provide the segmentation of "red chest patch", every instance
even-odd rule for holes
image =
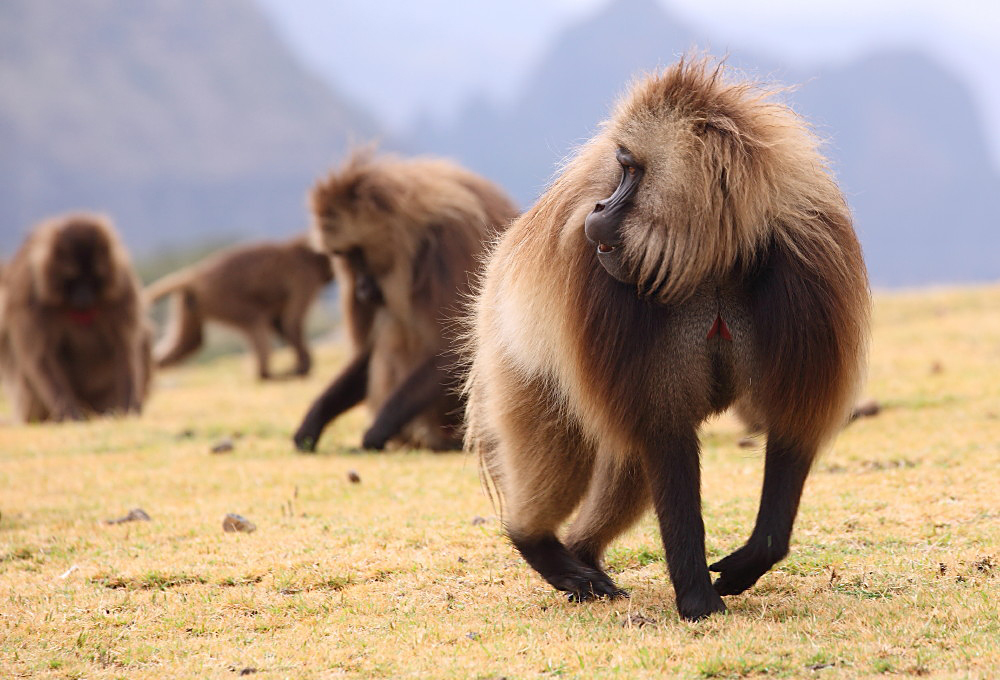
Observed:
[[[80,310],[71,309],[67,311],[69,318],[76,324],[84,326],[89,326],[95,321],[97,314],[96,308],[90,308],[92,309]]]
[[[732,337],[728,326],[719,314],[716,318],[707,335],[706,339],[710,340],[717,335],[728,341],[732,341]]]

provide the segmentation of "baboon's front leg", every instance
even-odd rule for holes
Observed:
[[[748,589],[775,564],[787,555],[793,526],[804,484],[816,452],[816,448],[786,444],[775,437],[769,437],[765,457],[765,472],[760,505],[754,530],[744,546],[709,567],[712,571],[721,572],[714,587],[720,595],[738,594]]]
[[[296,447],[301,451],[309,452],[314,451],[322,431],[329,422],[364,399],[367,393],[368,371],[370,360],[370,352],[364,352],[354,358],[331,383],[328,387],[313,403],[293,437]]]
[[[725,610],[725,606],[712,584],[705,557],[704,525],[701,514],[699,446],[696,432],[670,433],[655,437],[643,451],[643,463],[650,486],[651,495],[658,518],[669,572],[675,591],[679,614],[683,619],[694,620]]]
[[[405,425],[425,410],[442,395],[443,385],[448,376],[437,364],[436,358],[432,357],[423,363],[396,388],[380,409],[371,427],[365,432],[362,443],[363,448],[379,450],[384,449],[387,442],[400,432]]]
[[[30,321],[17,324],[12,323],[10,336],[13,350],[18,362],[18,369],[24,376],[26,385],[38,396],[53,421],[82,420],[84,416],[83,409],[72,389],[68,376],[51,349],[38,342],[36,338],[45,336],[40,331],[36,331],[34,325]]]

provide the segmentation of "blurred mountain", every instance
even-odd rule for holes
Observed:
[[[829,140],[828,150],[853,210],[875,284],[900,285],[934,282],[990,280],[1000,277],[1000,171],[994,166],[983,124],[966,85],[923,53],[900,51],[873,55],[845,67],[819,74],[793,95],[795,107],[814,123],[819,133]]]
[[[304,193],[318,173],[335,162],[351,139],[367,140],[377,128],[370,118],[300,66],[253,4],[244,0],[73,0],[4,0],[0,5],[0,201],[0,250],[9,253],[33,222],[54,212],[79,208],[110,212],[132,248],[145,253],[156,247],[218,238],[220,234],[245,235],[286,234],[305,224]]]
[[[807,116],[829,143],[827,150],[854,212],[874,284],[893,286],[1000,278],[1000,174],[991,162],[985,132],[969,92],[961,81],[919,52],[883,53],[818,75],[800,73],[765,56],[734,50],[727,61],[760,80],[805,84],[782,98]],[[414,129],[410,141],[415,148],[451,155],[509,188],[523,205],[532,203],[576,144],[590,137],[632,78],[671,63],[698,44],[700,37],[672,17],[654,0],[616,0],[591,17],[564,31],[527,81],[519,97],[507,108],[492,107],[485,98],[471,102],[453,125],[442,126],[426,120]]]

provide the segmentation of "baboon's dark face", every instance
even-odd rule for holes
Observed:
[[[384,300],[382,292],[377,280],[369,266],[363,250],[357,247],[337,256],[343,257],[347,262],[354,279],[354,295],[356,300],[362,304],[371,305],[381,304]]]
[[[55,236],[48,262],[47,281],[50,297],[72,310],[83,311],[92,309],[107,298],[114,274],[113,257],[111,245],[97,226],[85,223],[69,224]]]
[[[355,210],[327,208],[325,213],[317,216],[315,224],[315,239],[326,252],[346,263],[353,276],[354,296],[358,302],[368,305],[380,304],[385,300],[379,280],[390,275],[394,265],[392,232],[376,215],[360,214]]]
[[[633,209],[637,195],[640,189],[645,171],[627,149],[619,148],[616,152],[616,159],[621,167],[621,177],[619,185],[612,195],[597,202],[585,221],[585,233],[587,238],[596,248],[596,257],[603,268],[614,278],[624,283],[634,284],[637,278],[633,268],[625,259],[623,224],[625,219]]]

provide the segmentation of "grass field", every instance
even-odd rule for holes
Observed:
[[[547,586],[512,550],[479,483],[476,462],[462,455],[356,453],[365,415],[355,411],[328,429],[316,456],[297,455],[290,446],[290,431],[342,357],[337,346],[320,347],[314,378],[259,386],[244,357],[226,357],[161,374],[143,419],[48,426],[0,426],[0,678],[263,678],[410,677],[457,678],[863,677],[881,675],[989,678],[1000,674],[1000,289],[996,287],[886,295],[877,298],[869,393],[883,405],[883,413],[850,426],[818,464],[806,490],[790,557],[743,596],[727,598],[729,613],[694,625],[678,620],[652,515],[614,544],[607,559],[614,578],[632,593],[625,601],[573,604]],[[724,417],[704,428],[704,507],[710,559],[738,548],[753,524],[762,469],[759,451],[738,448],[739,426]],[[251,534],[222,532],[222,518],[230,511],[244,515],[259,527]],[[144,508],[152,521],[104,524],[134,507]],[[233,452],[213,455],[209,448],[224,436],[234,438]]]

